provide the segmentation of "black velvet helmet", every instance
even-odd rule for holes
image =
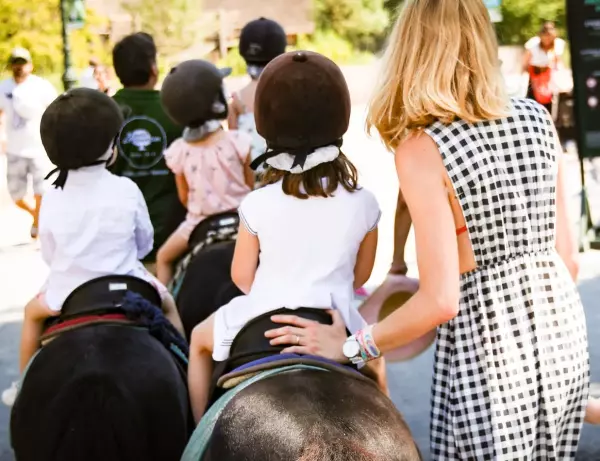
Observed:
[[[239,48],[240,54],[247,63],[264,66],[276,57],[284,53],[287,45],[287,38],[284,30],[280,24],[272,20],[262,17],[246,24],[240,33]]]
[[[100,91],[84,88],[76,88],[63,93],[48,106],[42,117],[40,127],[41,140],[49,158],[60,173],[58,179],[54,184],[58,187],[63,187],[66,180],[68,170],[72,170],[106,162],[106,160],[99,160],[108,150],[118,134],[124,121],[122,112],[116,102]]]
[[[161,102],[165,111],[174,122],[182,126],[193,128],[199,127],[209,120],[221,120],[226,119],[228,114],[226,101],[223,88],[223,79],[231,74],[231,68],[219,69],[209,62],[202,60],[190,60],[182,63],[173,68],[163,82],[161,90]]]
[[[284,152],[298,157],[297,164],[303,165],[306,156],[318,148],[330,145],[341,146],[342,138],[349,126],[351,103],[348,87],[340,68],[331,60],[320,54],[307,51],[297,51],[286,53],[276,58],[266,66],[258,82],[256,91],[254,108],[257,132],[266,140],[268,149],[266,153],[258,157],[251,166],[256,168],[267,159]]]

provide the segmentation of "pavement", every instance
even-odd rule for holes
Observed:
[[[28,237],[30,220],[24,213],[12,206],[6,192],[4,177],[4,157],[0,155],[0,276],[2,292],[0,299],[0,390],[5,388],[18,377],[17,368],[18,343],[24,303],[36,293],[45,278],[47,271],[36,245],[32,245]],[[367,286],[374,287],[383,279],[391,263],[393,224],[398,186],[393,156],[385,150],[377,139],[368,137],[364,132],[365,103],[370,85],[364,81],[374,77],[375,72],[349,69],[351,88],[356,88],[351,128],[346,136],[343,149],[358,168],[362,185],[372,190],[377,197],[383,212],[380,224],[380,240],[374,273]],[[404,363],[389,364],[388,375],[393,401],[405,416],[423,452],[425,460],[430,460],[428,445],[429,421],[429,394],[433,361],[433,349],[415,359]],[[600,381],[600,335],[593,334],[600,331],[600,251],[590,251],[582,255],[579,288],[587,315],[593,380]],[[579,177],[579,164],[576,155],[566,154],[568,169],[568,183],[571,218],[575,227],[579,215],[581,183]],[[586,426],[581,441],[579,461],[600,461],[600,427]],[[0,461],[13,461],[8,441],[9,409],[0,404]],[[600,214],[600,168],[589,165],[588,173],[589,192],[593,199],[593,210]],[[407,250],[409,275],[417,276],[414,240],[411,236]]]

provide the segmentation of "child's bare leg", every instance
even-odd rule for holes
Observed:
[[[200,421],[206,409],[208,401],[208,394],[213,371],[212,350],[213,352],[213,334],[214,318],[214,314],[203,322],[195,327],[192,333],[189,358],[188,371],[188,385],[192,410],[196,424]]]
[[[587,406],[585,418],[585,422],[596,425],[600,425],[600,399],[596,398],[590,397]]]
[[[171,323],[178,332],[185,338],[185,334],[182,322],[174,300],[170,293],[166,293],[163,295],[162,306],[162,310],[165,316]]]
[[[173,263],[188,250],[188,243],[186,239],[175,231],[167,240],[158,251],[156,263],[156,273],[159,281],[166,285],[170,282],[173,276]]]
[[[380,389],[386,396],[390,396],[389,390],[387,382],[387,373],[385,364],[385,360],[382,356],[381,358],[369,362],[362,368],[361,372],[367,376],[375,381]]]
[[[40,337],[42,333],[44,322],[47,318],[59,315],[60,311],[52,311],[40,297],[35,297],[25,306],[25,315],[22,332],[20,347],[20,372],[22,373],[33,356],[40,346]]]

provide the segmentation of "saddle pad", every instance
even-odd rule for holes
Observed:
[[[308,355],[288,354],[280,354],[256,360],[243,365],[220,377],[217,382],[217,386],[226,389],[234,387],[259,372],[269,370],[280,367],[295,365],[306,365],[320,367],[327,370],[348,374],[355,378],[364,377],[360,372],[348,366],[342,365],[334,361],[321,357]]]
[[[196,428],[182,456],[181,461],[197,461],[201,459],[207,447],[215,426],[223,410],[236,395],[244,389],[252,384],[269,377],[288,372],[303,370],[314,370],[328,372],[329,370],[323,367],[298,364],[265,371],[261,372],[250,378],[238,386],[230,390],[215,402],[205,414]]]
[[[41,335],[40,340],[41,344],[44,345],[51,340],[63,333],[94,325],[102,324],[123,325],[134,325],[134,322],[127,319],[125,315],[121,314],[106,314],[104,315],[91,315],[80,317],[60,323],[49,328]]]

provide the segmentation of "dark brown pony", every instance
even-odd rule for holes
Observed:
[[[244,461],[249,460],[294,461],[415,461],[422,460],[419,451],[407,425],[391,401],[371,383],[363,379],[353,378],[340,373],[311,370],[299,370],[270,377],[251,385],[242,391],[226,406],[217,423],[202,461]]]

